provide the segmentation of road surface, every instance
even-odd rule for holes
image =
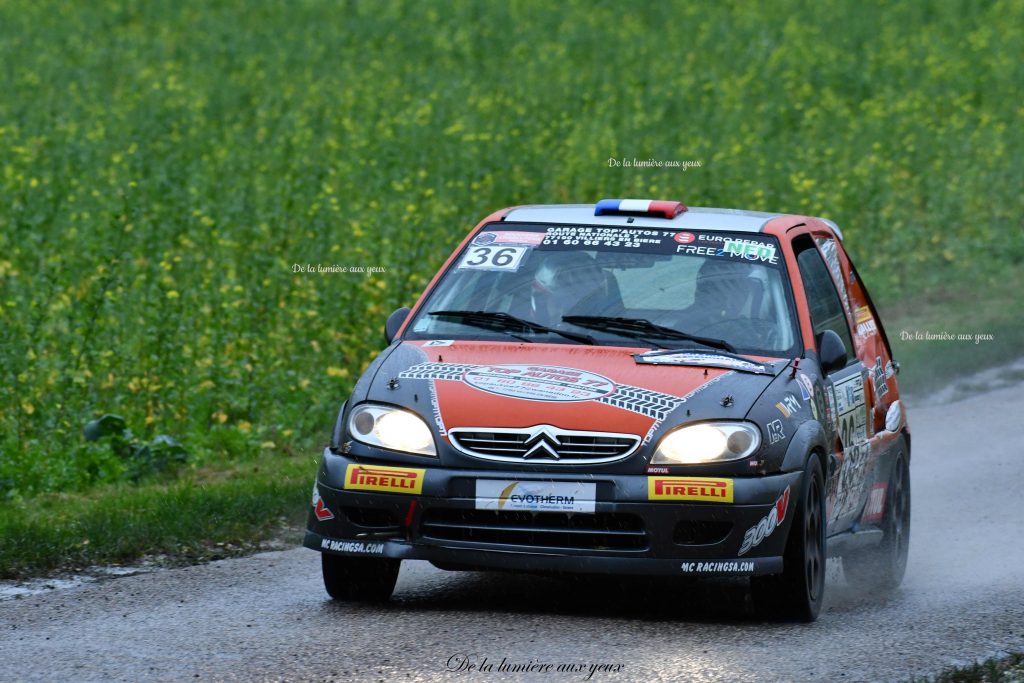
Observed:
[[[760,622],[751,616],[748,596],[728,582],[701,585],[697,589],[662,583],[554,579],[496,574],[443,572],[421,562],[405,563],[393,601],[383,607],[332,603],[321,588],[318,553],[299,548],[185,568],[110,579],[0,602],[0,680],[133,681],[146,680],[331,681],[598,681],[903,681],[1008,650],[1024,650],[1024,454],[1018,435],[1024,412],[1024,384],[943,405],[911,406],[913,509],[911,554],[906,582],[894,595],[858,594],[846,587],[839,571],[831,571],[825,606],[818,623],[800,625]],[[551,667],[524,674],[507,670],[508,665]],[[458,671],[461,663],[477,665],[476,671]]]

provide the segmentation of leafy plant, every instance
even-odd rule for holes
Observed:
[[[107,414],[86,424],[84,434],[87,441],[107,444],[112,452],[124,463],[126,475],[134,481],[153,474],[173,471],[178,466],[188,461],[188,454],[185,448],[176,440],[166,435],[158,435],[148,443],[138,440],[128,427],[123,417],[116,415]]]

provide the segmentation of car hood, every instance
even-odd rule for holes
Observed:
[[[388,355],[369,384],[365,395],[353,398],[402,405],[420,413],[443,434],[454,427],[524,427],[547,424],[565,429],[626,433],[649,437],[659,428],[709,418],[742,419],[782,368],[786,361],[767,362],[763,374],[717,366],[730,363],[719,354],[686,354],[659,365],[643,361],[644,348],[464,341],[404,341]]]

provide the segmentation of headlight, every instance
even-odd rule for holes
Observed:
[[[678,429],[665,436],[661,441],[650,463],[671,465],[696,464],[730,461],[748,457],[756,451],[761,441],[760,431],[754,424],[743,422],[714,422],[696,424]]]
[[[423,455],[436,456],[436,452],[433,436],[429,428],[421,418],[412,412],[391,406],[364,404],[353,409],[348,422],[348,431],[356,440],[366,444],[399,451]]]

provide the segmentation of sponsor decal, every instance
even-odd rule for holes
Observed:
[[[867,418],[865,406],[864,385],[864,378],[860,373],[841,380],[834,385],[834,390],[836,402],[836,426],[844,451],[854,445],[867,442]]]
[[[857,335],[864,336],[877,333],[877,328],[874,319],[869,319],[868,321],[857,324]]]
[[[870,451],[869,444],[865,440],[845,448],[842,455],[837,485],[837,491],[830,524],[841,517],[853,512],[858,505],[863,502],[862,493],[866,484],[867,464]]]
[[[723,249],[715,247],[705,246],[698,246],[688,245],[677,247],[677,253],[681,253],[689,255],[708,256],[719,256],[723,254]]]
[[[768,422],[766,426],[768,431],[769,444],[772,445],[784,439],[785,437],[782,421],[777,419],[770,422]]]
[[[659,422],[687,399],[639,387],[614,383],[606,377],[578,369],[547,366],[523,365],[480,365],[426,362],[418,364],[399,374],[399,378],[460,381],[481,391],[517,399],[553,402],[575,402],[592,400],[653,418]]]
[[[454,342],[454,340],[431,340],[426,342],[421,346],[426,347],[444,347],[451,346]]]
[[[836,403],[834,387],[830,386],[825,391],[826,400],[825,403],[825,412],[826,414],[825,421],[834,431],[837,425],[836,422]]]
[[[842,415],[864,405],[864,398],[863,381],[862,376],[858,374],[839,381],[834,386],[835,390],[838,414]]]
[[[779,263],[775,245],[771,244],[723,236],[713,238],[702,235],[697,239],[702,242],[722,242],[722,246],[709,246],[689,244],[681,244],[676,247],[676,253],[681,254],[711,257],[740,258],[775,265]]]
[[[610,250],[622,253],[635,252],[667,254],[671,253],[730,259],[741,259],[777,267],[781,262],[776,244],[765,238],[757,240],[732,235],[683,232],[654,229],[622,228],[606,226],[559,226],[547,228],[540,244],[544,246],[566,246],[587,249]],[[499,237],[503,233],[489,231],[476,236],[471,248],[505,246]],[[508,238],[506,244],[533,248],[538,243],[520,238]]]
[[[754,260],[776,264],[778,261],[774,244],[761,243],[752,241],[730,239],[725,241],[723,247],[725,255],[732,257],[740,257],[749,260]]]
[[[855,319],[858,324],[866,322],[872,319],[872,315],[870,309],[866,306],[861,306],[856,309],[855,314]]]
[[[458,270],[467,270],[518,271],[524,256],[529,249],[528,247],[506,246],[495,245],[485,246],[476,245],[469,248],[466,254],[457,266]]]
[[[475,508],[483,510],[544,511],[567,512],[595,512],[596,483],[578,482],[522,481],[480,479],[476,481],[476,493]]]
[[[410,494],[421,494],[426,470],[418,468],[408,468],[349,464],[347,468],[344,489],[349,490],[360,490]]]
[[[379,542],[367,542],[351,540],[343,540],[327,539],[325,538],[321,540],[321,548],[332,552],[356,554],[382,555],[384,552],[384,544]]]
[[[645,471],[649,474],[668,474],[670,471],[668,467],[652,466],[648,466]]]
[[[318,486],[314,483],[312,498],[312,505],[314,508],[314,514],[320,522],[327,521],[334,518],[335,516],[327,507],[319,493]]]
[[[760,520],[757,524],[746,531],[738,555],[742,556],[757,546],[765,539],[784,521],[790,498],[790,487],[788,486],[765,517]]]
[[[733,503],[733,480],[698,477],[648,477],[648,500],[675,500],[698,501]]]
[[[541,244],[544,238],[544,234],[540,232],[508,231],[500,231],[490,232],[481,233],[475,237],[472,243],[473,245],[486,246],[494,244],[501,245],[528,245],[535,246]]]
[[[800,403],[796,397],[792,394],[787,393],[783,400],[775,404],[775,406],[784,417],[788,418],[793,414],[800,410]]]
[[[824,402],[822,389],[815,385],[813,398],[810,402],[810,406],[813,417],[816,420],[820,420],[819,416],[825,412],[823,406]]]
[[[876,363],[872,371],[875,394],[876,398],[880,398],[887,394],[889,390],[886,379],[887,379],[885,369],[882,364],[881,357],[876,355]]]
[[[637,363],[684,365],[718,367],[761,374],[771,374],[770,368],[763,364],[723,355],[698,352],[656,352],[637,354],[634,358]]]
[[[862,522],[876,522],[882,520],[884,516],[884,510],[887,488],[887,483],[882,482],[874,484],[868,498],[862,518]]]
[[[811,379],[803,372],[798,372],[797,379],[801,392],[804,401],[809,400],[814,393],[814,385]]]
[[[466,384],[486,392],[509,397],[540,401],[567,402],[597,400],[615,392],[616,384],[606,377],[585,371],[559,367],[526,365],[497,365],[493,366],[480,366],[466,371],[462,378]]]
[[[756,564],[752,561],[705,561],[703,562],[682,562],[681,567],[682,573],[704,573],[727,574],[753,574]]]

